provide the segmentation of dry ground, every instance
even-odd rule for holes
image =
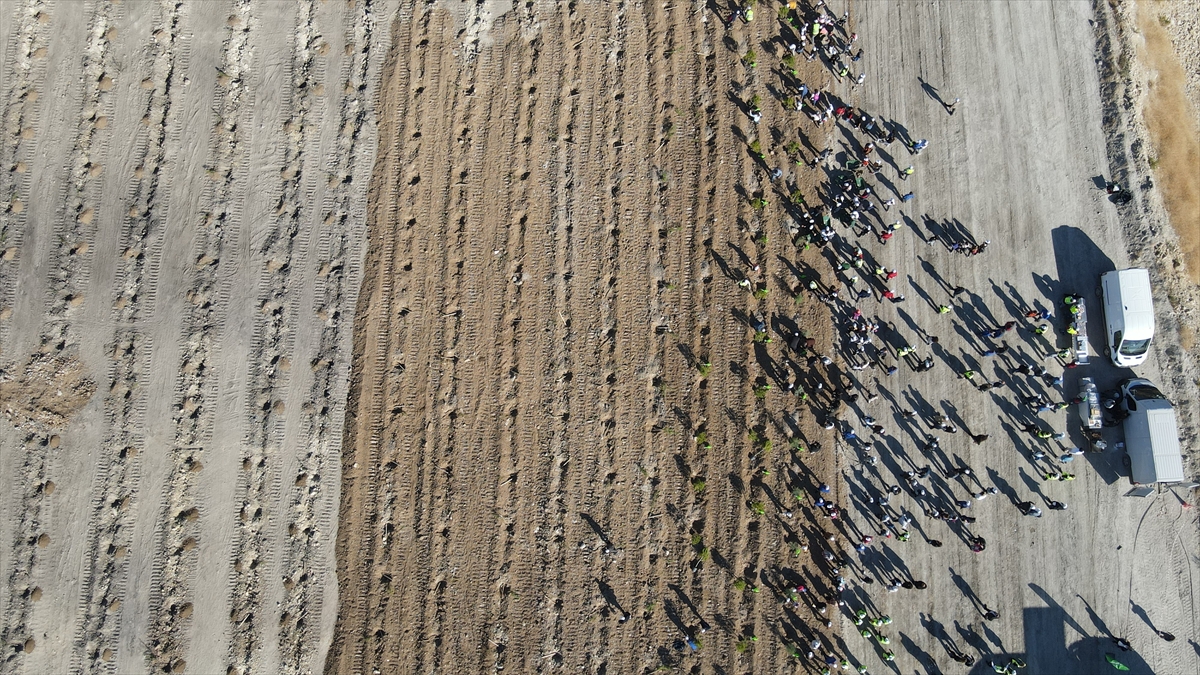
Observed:
[[[816,616],[779,607],[779,585],[820,567],[787,551],[790,532],[813,538],[787,492],[835,471],[837,500],[855,502],[923,460],[914,448],[924,435],[898,416],[901,406],[943,412],[991,440],[978,448],[959,437],[943,439],[947,455],[966,462],[1003,493],[973,509],[990,550],[977,556],[906,496],[893,505],[916,513],[923,532],[948,544],[878,544],[869,564],[928,581],[929,592],[892,594],[855,579],[852,603],[890,614],[900,672],[951,670],[945,641],[983,655],[1022,655],[1036,672],[1096,673],[1112,633],[1135,641],[1127,661],[1139,672],[1192,672],[1194,643],[1159,641],[1150,627],[1196,634],[1196,519],[1169,491],[1147,501],[1120,497],[1128,488],[1114,430],[1109,452],[1076,462],[1077,481],[1043,486],[1017,427],[1026,418],[1017,398],[1041,388],[979,363],[976,329],[1032,306],[1054,307],[1067,290],[1091,294],[1098,273],[1150,255],[1159,239],[1134,232],[1093,181],[1120,166],[1121,139],[1106,139],[1091,6],[1087,2],[865,3],[855,18],[870,80],[860,90],[836,84],[837,93],[931,141],[911,182],[910,225],[886,248],[862,241],[883,264],[902,270],[903,305],[865,303],[904,341],[917,345],[921,327],[943,336],[934,372],[861,381],[884,397],[863,409],[893,430],[875,470],[845,446],[810,457],[785,451],[792,399],[773,389],[758,401],[753,386],[784,358],[781,344],[755,344],[739,316],[760,306],[733,282],[757,263],[771,291],[761,309],[785,319],[798,311],[784,292],[806,263],[828,266],[783,244],[778,196],[761,217],[746,205],[765,175],[745,152],[755,135],[737,105],[774,82],[774,5],[764,3],[755,22],[726,33],[709,7],[673,2],[598,8],[587,3],[506,5],[484,1],[465,13],[448,2],[402,10],[382,88],[381,157],[372,194],[372,244],[358,318],[338,548],[342,607],[329,672],[648,671],[662,667],[701,672],[791,672],[785,644],[810,637]],[[1164,292],[1162,328],[1155,360],[1138,372],[1162,381],[1170,394],[1185,403],[1193,369],[1178,346]],[[956,221],[993,246],[971,260],[921,242],[932,230],[923,215],[942,225]],[[775,148],[813,126],[768,104],[762,128],[764,147]],[[831,643],[874,670],[887,668],[847,619],[836,619],[847,638]],[[1071,508],[1038,521],[1020,516],[1009,502],[1042,495],[1064,499]],[[1010,384],[1002,393],[983,394],[950,371],[970,366]],[[678,647],[678,639],[704,619],[713,626],[697,655]],[[939,282],[970,288],[949,317],[934,312],[945,292]],[[767,476],[755,462],[751,429],[775,442]],[[1107,388],[1124,374],[1096,358],[1086,372]],[[985,626],[966,589],[1002,612],[1002,620]],[[1039,362],[1051,343],[1030,339],[1018,358]],[[800,311],[802,324],[826,320],[810,301]],[[753,47],[760,63],[753,76],[739,57]],[[1081,371],[1071,371],[1057,399],[1071,396]],[[1043,423],[1067,431],[1076,420],[1058,414]],[[911,160],[893,145],[889,173]],[[949,118],[936,97],[964,99]],[[739,577],[762,586],[756,595],[733,586]],[[818,440],[804,412],[799,436]],[[835,147],[856,150],[849,131]],[[695,363],[713,363],[704,378]]]
[[[0,425],[0,607],[1,673],[314,671],[322,665],[336,613],[333,558],[340,446],[352,324],[364,246],[366,190],[374,156],[372,99],[388,37],[376,20],[390,14],[388,2],[229,0],[203,3],[21,0],[0,7],[0,118],[0,368],[0,392],[9,424]]]
[[[789,493],[828,480],[843,504],[907,468],[915,437],[884,445],[878,476],[816,425],[813,410],[847,374],[790,360],[780,331],[795,321],[828,353],[833,338],[827,311],[814,300],[793,301],[799,274],[828,264],[788,243],[784,182],[798,180],[810,197],[822,171],[795,170],[780,148],[805,137],[804,158],[829,142],[806,120],[774,105],[779,48],[773,2],[727,34],[710,4],[686,0],[640,3],[369,0],[224,0],[202,3],[20,0],[2,6],[0,101],[0,550],[0,672],[379,672],[594,671],[794,672],[785,646],[822,633],[840,650],[880,671],[877,652],[841,617],[825,632],[808,609],[780,606],[780,586],[818,575],[821,526]],[[1195,367],[1173,337],[1195,315],[1185,285],[1169,277],[1177,254],[1146,176],[1146,142],[1125,123],[1135,111],[1114,74],[1128,35],[1114,39],[1107,2],[874,2],[851,5],[869,79],[861,89],[832,85],[839,94],[931,141],[912,180],[911,224],[885,249],[864,240],[871,255],[903,271],[903,305],[867,306],[906,339],[937,326],[947,365],[979,360],[972,327],[1073,290],[1089,293],[1098,271],[1131,263],[1155,267],[1161,335],[1146,373],[1180,402],[1188,449],[1195,440]],[[981,394],[941,365],[932,373],[861,382],[884,396],[865,410],[893,429],[907,428],[888,404],[938,406],[992,439],[983,447],[945,438],[944,446],[1006,492],[973,509],[991,545],[983,557],[968,553],[940,523],[919,523],[948,546],[887,546],[930,590],[889,595],[854,578],[851,599],[893,615],[900,672],[951,670],[944,639],[987,653],[1023,654],[1034,672],[1095,673],[1110,632],[1132,639],[1134,672],[1197,673],[1196,517],[1168,492],[1146,501],[1127,499],[1119,450],[1075,462],[1077,482],[1042,486],[1032,476],[1013,393]],[[958,219],[994,246],[971,261],[920,243],[925,212],[937,222]],[[1004,500],[1042,492],[1069,501],[1070,511],[1023,519]],[[974,291],[950,316],[937,316],[921,297],[939,298],[938,277]],[[1138,188],[1133,205],[1118,211],[1091,182],[1114,173]],[[781,375],[791,370],[814,395],[807,404],[780,392]],[[984,627],[964,586],[1004,614]],[[765,117],[756,128],[739,109],[758,93]],[[753,312],[769,321],[773,342],[753,342]],[[1125,374],[1097,361],[1088,371],[1106,386]],[[829,75],[801,61],[801,78],[824,87]],[[745,274],[769,293],[756,299],[735,283]],[[705,624],[698,654],[678,641]],[[933,95],[964,98],[949,118]],[[753,139],[768,151],[762,167],[747,150]],[[1175,643],[1158,641],[1150,626],[1177,633]],[[766,181],[769,166],[783,167],[786,181]]]
[[[714,629],[702,637],[704,659],[728,671],[776,672],[792,668],[780,640],[798,641],[777,619],[786,613],[773,593],[737,589],[736,579],[777,587],[776,566],[807,567],[786,542],[814,537],[788,487],[812,483],[830,453],[802,455],[790,449],[820,439],[807,408],[775,387],[758,400],[753,388],[789,366],[775,328],[796,316],[826,351],[830,324],[815,299],[797,304],[785,288],[799,283],[789,268],[817,262],[815,250],[799,256],[782,226],[781,200],[746,149],[745,135],[759,135],[766,149],[796,139],[796,120],[770,99],[776,46],[758,44],[777,30],[771,16],[726,37],[713,14],[695,3],[529,3],[506,12],[486,1],[464,14],[454,2],[403,6],[382,87],[380,161],[372,191],[371,248],[358,317],[339,535],[340,624],[327,667],[332,672],[458,672],[568,670],[642,672],[685,660],[676,643],[702,619]],[[772,318],[773,343],[754,343],[745,316],[755,309]],[[764,120],[756,131],[731,96],[747,100],[756,93],[764,100]],[[731,278],[748,271],[770,291],[758,301]],[[760,215],[747,202],[760,189],[773,203]],[[762,56],[757,71],[738,61],[750,47]],[[740,655],[734,645],[753,633],[761,639]],[[800,366],[811,388],[824,375]],[[781,150],[767,160],[792,172]]]

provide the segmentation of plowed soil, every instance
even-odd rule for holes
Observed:
[[[793,247],[784,224],[785,181],[815,181],[816,170],[794,166],[781,149],[802,131],[819,140],[826,132],[771,102],[758,128],[739,109],[757,92],[765,102],[778,79],[763,61],[760,72],[738,59],[749,49],[775,55],[777,27],[770,16],[726,36],[715,16],[691,3],[530,3],[503,14],[484,1],[464,15],[452,3],[420,5],[397,22],[382,85],[379,159],[371,191],[370,248],[359,306],[343,466],[343,499],[338,542],[341,613],[327,668],[331,672],[528,672],[554,667],[629,674],[685,660],[684,634],[712,625],[722,637],[702,646],[707,658],[733,671],[776,672],[790,659],[777,645],[812,636],[784,635],[776,596],[750,587],[788,582],[780,568],[811,569],[807,554],[791,550],[822,535],[788,492],[813,487],[833,468],[833,450],[810,410],[828,395],[803,403],[780,389],[784,377],[833,388],[839,374],[806,366],[775,332],[794,320],[826,352],[831,331],[827,310],[814,298],[793,299],[796,274],[819,256]],[[767,164],[785,169],[783,181],[766,184],[746,139],[761,138]],[[774,342],[755,343],[749,317],[756,312],[771,320]],[[759,300],[736,282],[745,275],[769,292]],[[771,204],[757,212],[748,200],[761,192]],[[750,636],[770,636],[771,649],[757,650]]]

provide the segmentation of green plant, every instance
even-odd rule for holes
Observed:
[[[788,53],[781,60],[782,65],[783,65],[794,73],[796,66],[796,60],[794,54]]]
[[[757,94],[755,94],[750,97],[749,104],[750,108],[755,111],[761,111],[761,97]]]
[[[1152,156],[1148,158],[1148,162],[1151,169],[1156,169],[1159,164],[1160,159],[1156,156]]]
[[[785,150],[788,154],[793,155],[797,155],[801,150],[801,146],[799,142],[794,140],[785,145]]]
[[[759,197],[751,199],[750,203],[751,207],[756,210],[763,210],[767,206],[769,202],[765,198]]]
[[[698,534],[691,534],[691,546],[702,547],[702,535]]]
[[[698,496],[702,495],[706,487],[706,481],[701,478],[694,478],[691,483],[692,488],[695,494]]]
[[[763,155],[762,146],[760,141],[756,139],[756,140],[749,142],[749,148],[752,153],[760,157]]]
[[[798,451],[803,452],[805,448],[804,447],[802,441],[798,438],[794,437],[789,440],[789,448],[794,451]],[[793,492],[794,496],[798,492],[798,490]]]
[[[784,108],[788,110],[795,110],[795,97],[789,96],[784,99],[783,104]]]
[[[757,64],[757,56],[754,50],[750,49],[742,58],[743,62],[750,68],[755,68]]]
[[[751,511],[759,516],[765,515],[765,506],[763,502],[759,501],[755,501],[750,504]]]
[[[1165,27],[1171,25],[1171,20],[1168,16],[1164,15],[1159,15],[1158,19],[1161,25]]]
[[[797,205],[801,205],[805,204],[805,198],[802,192],[798,189],[794,189],[789,196],[793,204]]]
[[[711,555],[708,547],[702,547],[698,554],[698,559],[703,562],[709,560]]]
[[[772,340],[766,331],[760,331],[755,333],[753,340],[755,343],[764,344],[768,344],[772,342]]]
[[[769,438],[762,443],[761,448],[761,454],[765,456],[770,454],[772,447],[772,442]]]
[[[704,378],[708,377],[711,370],[712,366],[711,362],[705,362],[701,363],[696,367],[701,377]]]
[[[697,445],[706,449],[710,448],[711,446],[708,440],[707,431],[702,431],[696,434],[695,438]]]
[[[739,578],[734,580],[732,585],[735,589],[739,591],[744,591],[747,586],[746,580]]]
[[[740,640],[735,644],[735,648],[738,653],[743,654],[748,650],[749,644],[748,640]]]
[[[761,400],[765,398],[770,389],[770,384],[764,384],[754,388],[754,394],[757,399]]]
[[[753,292],[753,297],[760,300],[765,299],[769,293],[769,289],[765,288],[760,288]],[[765,245],[764,241],[761,245]]]
[[[757,431],[751,428],[748,433],[748,437],[751,443],[756,445],[761,442],[761,437]]]

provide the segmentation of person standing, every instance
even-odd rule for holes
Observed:
[[[954,101],[948,104],[944,102],[942,103],[944,107],[951,116],[955,113],[955,109],[957,105],[960,101],[960,98],[955,98]]]

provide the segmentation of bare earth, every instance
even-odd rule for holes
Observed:
[[[352,315],[361,278],[368,178],[374,157],[373,96],[388,37],[375,20],[390,15],[388,2],[51,2],[4,2],[0,49],[3,54],[0,239],[0,395],[9,424],[0,424],[0,640],[0,673],[312,671],[322,668],[336,613],[333,550],[339,471],[338,460],[349,361]]]
[[[782,330],[796,310],[790,295],[807,263],[829,278],[829,265],[787,242],[783,192],[759,215],[747,204],[767,183],[745,146],[760,138],[770,166],[789,166],[781,150],[799,132],[820,150],[828,133],[771,100],[780,50],[774,5],[760,6],[757,20],[726,33],[711,8],[675,3],[527,7],[506,13],[490,2],[465,15],[440,3],[401,14],[382,89],[381,156],[372,195],[372,245],[360,308],[347,435],[339,555],[342,611],[329,672],[640,671],[791,672],[789,648],[819,637],[851,661],[886,670],[874,641],[863,641],[843,610],[830,632],[810,609],[781,607],[787,585],[828,589],[824,561],[791,554],[795,540],[821,551],[823,522],[789,496],[837,473],[833,498],[851,508],[843,532],[872,529],[864,500],[910,468],[967,463],[1000,494],[969,509],[989,550],[976,555],[905,493],[890,508],[914,513],[920,537],[880,543],[851,568],[848,607],[892,616],[889,634],[900,672],[953,671],[949,644],[988,660],[1020,656],[1034,673],[1099,673],[1113,635],[1130,638],[1136,651],[1121,656],[1135,672],[1197,672],[1195,643],[1161,641],[1150,628],[1196,635],[1196,517],[1169,491],[1147,500],[1127,498],[1119,431],[1109,430],[1110,451],[1075,461],[1073,483],[1043,482],[1049,462],[1029,459],[1035,444],[1055,457],[1081,438],[1031,443],[1018,427],[1033,418],[1019,398],[1043,390],[1056,400],[1072,397],[1084,373],[1108,388],[1125,375],[1096,357],[1055,390],[987,363],[975,332],[1081,291],[1093,302],[1092,335],[1102,332],[1093,290],[1098,274],[1150,253],[1155,242],[1129,225],[1142,201],[1120,214],[1094,182],[1122,164],[1106,142],[1091,4],[1083,2],[864,3],[856,17],[868,80],[860,89],[838,83],[833,91],[932,144],[916,161],[897,144],[879,152],[889,177],[912,160],[914,201],[902,208],[910,223],[885,249],[869,237],[860,242],[883,265],[900,270],[904,304],[860,304],[883,320],[890,349],[920,343],[920,328],[942,337],[931,374],[867,372],[860,380],[881,399],[841,413],[842,425],[864,430],[858,414],[876,416],[893,436],[878,444],[879,467],[810,429],[823,416],[781,392],[777,376],[795,368],[806,388],[850,375],[789,362]],[[1162,278],[1162,333],[1155,358],[1141,370],[1187,406],[1195,371],[1178,344]],[[986,442],[943,434],[943,453],[920,456],[927,426],[903,421],[900,408],[943,413]],[[993,243],[984,256],[968,259],[922,240],[958,226]],[[1015,333],[1009,363],[1054,363],[1051,340]],[[1045,496],[1070,503],[1040,520],[1021,516],[1011,503]],[[826,443],[816,456],[788,451],[789,411],[798,408],[803,444]],[[742,318],[757,310],[770,319],[774,342],[757,345]],[[988,394],[953,374],[969,368],[1008,387]],[[888,594],[881,583],[890,577],[925,580],[931,588]],[[757,129],[738,108],[756,92],[768,101]],[[833,136],[834,150],[858,152],[861,137],[843,126]],[[969,288],[948,317],[933,311],[955,284]],[[771,290],[760,302],[735,284],[745,273]],[[824,310],[810,298],[801,305],[801,327],[812,328]],[[937,493],[967,499],[967,484],[935,478]],[[1041,416],[1056,432],[1077,428],[1073,413]],[[801,61],[801,80],[823,87],[830,76]],[[765,461],[754,439],[766,434],[775,450]],[[1002,619],[984,624],[981,602],[999,610]],[[759,64],[752,72],[740,57],[753,47]],[[680,641],[690,632],[703,644],[696,653]],[[758,401],[753,386],[769,380],[775,386]],[[937,100],[964,100],[950,117]],[[842,537],[837,554],[858,558]],[[695,361],[714,364],[703,382]]]
[[[1153,268],[1160,332],[1151,360],[1139,370],[1178,402],[1187,452],[1197,439],[1196,297],[1150,172],[1138,96],[1117,65],[1131,47],[1129,3],[1015,0],[832,3],[861,37],[863,86],[835,79],[821,60],[797,60],[796,77],[898,125],[900,138],[931,141],[918,158],[896,143],[879,149],[882,198],[913,190],[915,198],[883,216],[907,222],[887,246],[839,226],[836,246],[801,249],[790,238],[793,187],[814,203],[829,195],[829,170],[860,151],[863,133],[783,109],[779,4],[760,0],[754,21],[724,29],[724,1],[214,0],[210,2],[13,0],[0,11],[0,580],[0,673],[559,672],[817,673],[810,640],[876,673],[991,672],[987,659],[1020,656],[1034,673],[1099,674],[1116,635],[1133,642],[1121,658],[1134,673],[1200,674],[1197,515],[1184,488],[1133,499],[1115,429],[1105,430],[1110,450],[1068,463],[1074,482],[1042,482],[1034,446],[1054,456],[1082,438],[1040,441],[1019,430],[1034,417],[1019,399],[1034,392],[1070,399],[1084,374],[1107,388],[1126,375],[1103,360],[1067,372],[1047,353],[1066,337],[1014,332],[1007,362],[1043,363],[1066,380],[1061,388],[1015,374],[983,356],[978,331],[1080,291],[1091,302],[1093,353],[1102,349],[1097,274],[1134,263]],[[906,490],[888,508],[915,517],[909,542],[877,537],[860,557],[846,535],[881,531],[865,501],[910,469],[933,464],[932,493],[964,500],[970,483],[939,476],[960,461],[1000,492],[966,509],[989,548],[977,555]],[[860,301],[900,371],[849,371],[838,326],[851,311],[845,287],[832,312],[806,285],[837,283],[831,267],[859,242],[870,258],[902,273],[891,284],[905,302]],[[837,555],[848,557],[846,607],[782,603],[790,586],[830,590],[829,533]],[[891,355],[926,331],[940,336],[933,371],[919,374]],[[941,436],[942,453],[921,454],[929,425],[900,417],[901,408],[946,415],[965,431]],[[892,666],[850,620],[857,608],[888,615]],[[821,426],[828,413],[866,438],[867,414],[886,429],[868,454]],[[923,240],[955,228],[992,244],[971,259]],[[1011,503],[1047,496],[1070,504],[1039,519],[1021,516]],[[1111,205],[1095,180],[1114,175],[1136,191],[1129,207]],[[812,501],[823,482],[844,512],[836,523],[817,516]],[[984,393],[955,373],[970,368],[1008,387]],[[1074,412],[1040,415],[1045,428],[1072,432],[1079,422]],[[888,578],[926,581],[928,590],[885,591]],[[949,644],[981,658],[972,670],[949,660]],[[795,165],[829,146],[835,153],[821,169]],[[789,344],[794,328],[813,339],[805,355]],[[862,395],[853,405],[832,401],[842,385]],[[762,97],[763,121],[746,116],[752,96]],[[963,99],[952,117],[937,101]],[[983,622],[979,602],[1002,615]]]

